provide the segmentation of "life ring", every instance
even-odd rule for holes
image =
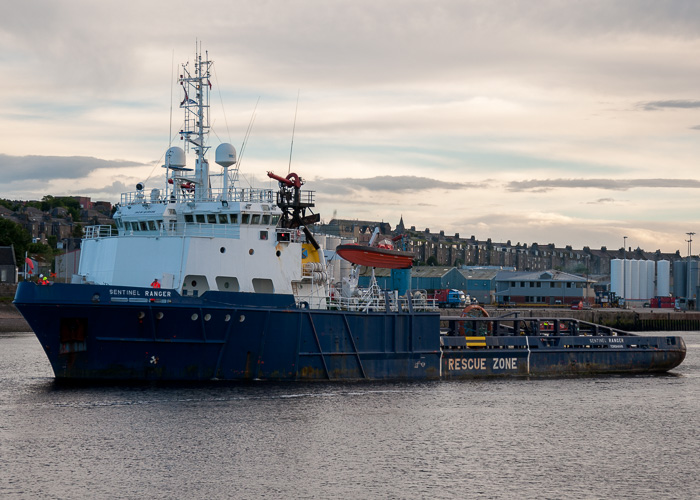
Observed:
[[[465,307],[459,316],[464,318],[471,317],[489,317],[488,312],[482,307],[478,305],[470,305]],[[466,336],[466,328],[464,322],[460,321],[458,324],[458,334],[461,336]],[[492,323],[488,322],[486,326],[486,335],[492,335]]]

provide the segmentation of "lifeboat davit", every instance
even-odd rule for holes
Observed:
[[[336,247],[336,252],[340,257],[354,264],[370,267],[396,269],[407,269],[412,267],[414,257],[413,253],[386,248],[365,246],[354,244],[343,244]]]

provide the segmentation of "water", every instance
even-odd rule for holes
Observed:
[[[37,341],[31,334],[0,334],[0,498],[212,498],[616,498],[697,498],[700,493],[700,332],[683,332],[689,351],[685,362],[670,375],[654,376],[412,383],[371,383],[139,385],[63,386],[54,383],[49,366]]]

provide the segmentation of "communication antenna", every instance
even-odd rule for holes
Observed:
[[[240,167],[245,150],[254,121],[258,104],[260,99],[259,96],[255,106],[245,134],[243,142],[241,146],[237,165],[240,170]]]
[[[172,145],[172,140],[173,136],[172,132],[173,110],[173,97],[174,77],[175,73],[174,56],[174,48],[172,53],[171,68],[171,87],[170,104],[169,137],[169,149]]]
[[[291,163],[293,147],[294,138],[295,132],[295,128],[297,116],[298,107],[299,99],[299,95],[300,91],[298,90],[297,100],[296,104],[294,120],[292,136],[290,148],[290,153],[288,171],[288,175],[291,171]]]

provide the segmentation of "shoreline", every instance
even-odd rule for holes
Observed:
[[[26,321],[11,303],[2,303],[0,306],[0,333],[4,333],[13,332],[17,333],[22,332],[27,332],[31,333],[32,331],[30,327]]]

